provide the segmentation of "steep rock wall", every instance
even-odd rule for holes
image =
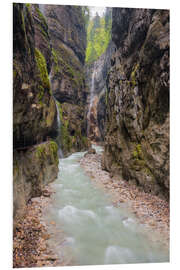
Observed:
[[[34,21],[29,7],[22,5],[14,5],[13,45],[13,90],[13,132],[14,146],[15,148],[29,146],[46,140],[47,136],[53,136],[53,132],[56,133],[57,126],[56,123],[57,114],[54,100],[51,96],[51,92],[47,69],[46,61],[42,52],[36,46]]]
[[[40,195],[44,185],[52,181],[56,178],[58,170],[57,147],[56,143],[50,140],[50,138],[56,138],[57,134],[57,113],[55,103],[52,96],[48,74],[48,61],[45,60],[49,53],[45,54],[42,44],[44,43],[49,44],[49,40],[46,27],[42,32],[39,28],[45,25],[45,21],[42,15],[36,7],[26,4],[13,4],[13,143],[13,163],[14,175],[13,182],[14,222],[23,215],[27,201],[34,196]]]
[[[52,58],[53,64],[50,76],[53,94],[59,103],[60,115],[62,125],[61,127],[62,149],[65,156],[73,152],[87,149],[88,145],[88,141],[86,135],[85,103],[86,99],[86,89],[84,73],[84,66],[86,42],[85,22],[82,13],[81,7],[69,6],[65,6],[43,5],[45,15],[47,20],[52,47]]]
[[[93,141],[103,141],[104,139],[105,120],[106,110],[106,80],[110,65],[111,56],[114,50],[114,46],[113,42],[110,42],[108,47],[106,51],[101,55],[97,61],[93,62],[93,64],[89,65],[86,66],[86,79],[88,87],[88,93],[89,91],[87,106],[87,111],[88,130],[88,134],[89,138]],[[91,94],[92,82],[92,75],[94,71],[94,77],[93,98],[92,105],[90,111],[89,110]]]
[[[111,59],[111,69],[107,81],[108,92],[107,117],[107,129],[105,139],[105,151],[102,164],[105,169],[121,176],[125,179],[139,185],[147,192],[151,192],[168,198],[169,192],[169,10],[124,9],[114,8],[112,16],[112,39],[116,46],[116,51]]]

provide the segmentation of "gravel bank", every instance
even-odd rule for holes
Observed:
[[[51,195],[54,191],[49,184],[43,191],[41,197],[34,198],[30,200],[27,206],[26,213],[24,219],[18,222],[15,230],[13,236],[13,268],[28,267],[55,266],[65,265],[63,261],[58,258],[56,254],[53,253],[48,244],[48,240],[51,236],[49,233],[48,227],[49,225],[44,222],[43,214],[51,202]],[[51,224],[53,227],[53,220]]]
[[[80,163],[90,177],[93,183],[100,188],[103,188],[105,192],[109,194],[113,204],[116,207],[123,203],[128,204],[129,209],[135,216],[138,220],[141,225],[142,223],[147,230],[154,233],[150,235],[156,239],[156,235],[158,235],[161,243],[163,244],[165,248],[169,248],[169,206],[168,202],[154,195],[148,194],[139,189],[136,185],[131,184],[117,176],[111,178],[110,173],[101,169],[101,154],[87,154],[81,159]]]

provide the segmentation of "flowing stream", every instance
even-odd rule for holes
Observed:
[[[138,224],[135,218],[128,211],[126,205],[122,203],[119,208],[114,207],[111,202],[109,197],[101,190],[97,188],[92,184],[90,179],[84,172],[83,168],[80,167],[79,161],[83,156],[85,152],[79,152],[73,154],[67,158],[60,159],[59,168],[59,174],[57,180],[52,184],[56,192],[52,198],[52,203],[46,214],[46,221],[53,221],[56,225],[52,229],[52,236],[49,243],[55,250],[59,257],[63,256],[67,258],[72,257],[73,265],[86,265],[111,264],[132,263],[165,262],[169,261],[168,251],[162,248],[158,242],[150,240],[143,231],[143,225]],[[99,147],[95,147],[98,153],[103,150]],[[63,242],[62,240],[62,230],[65,233]]]

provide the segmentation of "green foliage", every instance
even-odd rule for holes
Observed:
[[[39,84],[39,89],[38,96],[39,104],[43,105],[42,104],[42,102],[44,94],[44,88],[40,85]]]
[[[41,159],[45,157],[45,153],[46,145],[44,144],[39,145],[37,146],[35,154],[37,159]]]
[[[39,70],[41,82],[42,82],[42,86],[45,88],[50,89],[50,85],[49,80],[47,68],[46,61],[42,53],[36,48],[35,49],[35,57],[37,65]]]
[[[137,83],[136,78],[136,74],[139,67],[139,63],[137,63],[133,69],[131,74],[130,81],[131,85],[134,87]]]
[[[142,159],[142,154],[141,145],[139,144],[137,144],[134,151],[133,152],[133,157],[136,159]]]
[[[51,158],[53,159],[56,164],[57,166],[59,162],[58,157],[58,147],[57,143],[52,140],[51,140],[49,144],[51,154]]]
[[[58,147],[56,143],[52,140],[47,143],[49,144],[43,143],[37,146],[35,153],[35,155],[38,160],[43,160],[48,158],[46,157],[50,155],[53,162],[55,162],[58,166],[58,156],[57,151],[58,153]]]
[[[107,49],[111,36],[112,21],[111,14],[108,10],[103,17],[99,17],[98,14],[90,20],[87,29],[87,40],[86,57],[86,61],[87,63],[91,63],[98,59],[105,51]]]
[[[31,4],[30,3],[26,3],[25,5],[29,11],[30,13],[31,11]]]

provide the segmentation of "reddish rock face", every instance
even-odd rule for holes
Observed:
[[[169,190],[169,10],[124,9],[114,8],[112,18],[112,39],[116,45],[116,51],[111,59],[111,70],[108,76],[107,83],[108,93],[106,130],[105,139],[105,151],[103,163],[104,168],[112,173],[121,175],[124,179],[135,182],[143,187],[146,192],[151,192],[168,198]]]

